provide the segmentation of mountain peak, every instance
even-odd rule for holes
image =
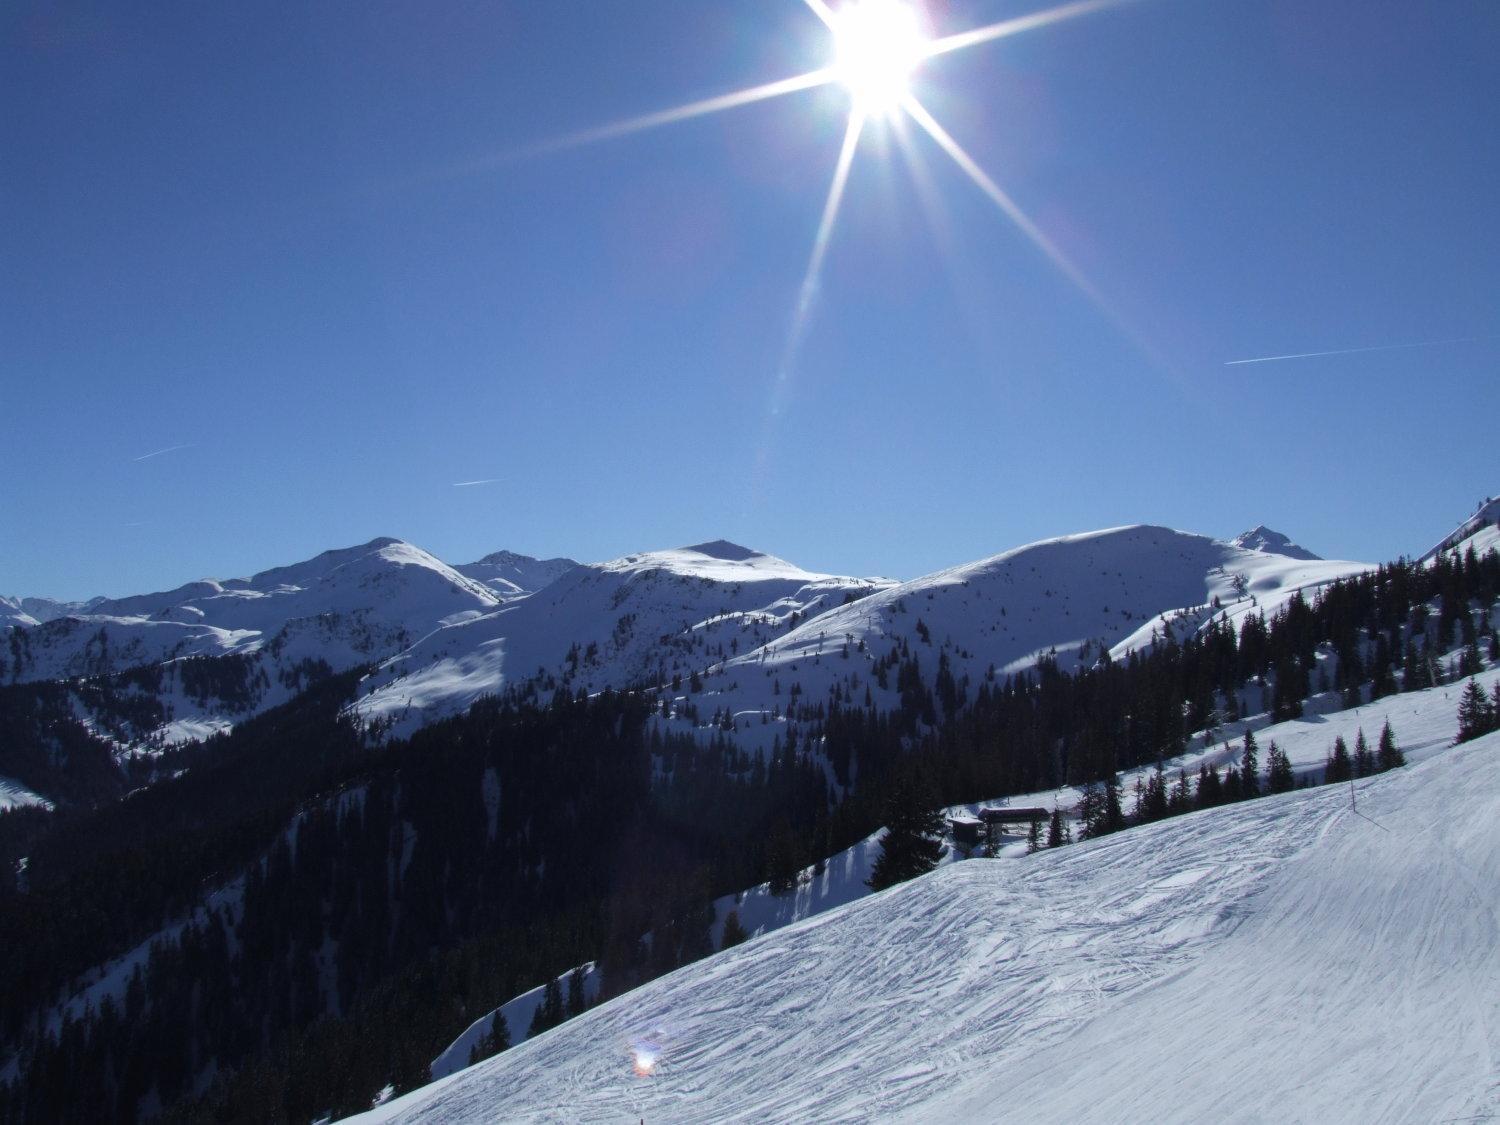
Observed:
[[[1500,526],[1500,497],[1487,497],[1477,505],[1474,513],[1465,520],[1436,546],[1421,556],[1421,561],[1425,561],[1444,551],[1455,548],[1491,525]],[[1484,548],[1480,546],[1481,554]]]
[[[689,551],[723,561],[740,562],[763,556],[763,552],[753,550],[723,539],[718,539],[681,548],[684,551]]]
[[[1276,554],[1299,560],[1312,561],[1319,561],[1320,557],[1291,541],[1289,537],[1262,524],[1238,536],[1231,541],[1233,545],[1244,549],[1270,554]]]
[[[509,598],[541,589],[579,565],[570,558],[541,559],[505,549],[490,553],[473,563],[456,566],[455,570],[467,577],[479,581],[504,598]]]

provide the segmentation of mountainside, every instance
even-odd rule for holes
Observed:
[[[1500,733],[1459,748],[1433,747],[1430,761],[1360,782],[1357,811],[1343,787],[1326,787],[1203,812],[1022,860],[960,863],[680,969],[480,1064],[355,1119],[365,1123],[638,1119],[654,1121],[961,1120],[1003,1114],[1013,1120],[1469,1120],[1500,1110],[1493,1060],[1500,1049],[1500,922],[1479,889],[1500,875]],[[1416,725],[1452,724],[1452,699],[1437,689],[1399,699]],[[1241,1046],[1254,1056],[1254,1082],[1223,1059]]]
[[[1452,532],[1421,557],[1422,562],[1429,560],[1441,552],[1471,545],[1481,553],[1500,540],[1500,497],[1486,499],[1477,506],[1475,512]]]
[[[202,737],[285,700],[318,675],[366,664],[379,666],[361,687],[351,712],[375,731],[399,734],[468,707],[477,698],[516,687],[571,691],[643,686],[659,690],[665,727],[703,733],[734,730],[743,744],[765,751],[793,724],[833,704],[896,708],[918,683],[946,710],[962,705],[980,685],[1051,661],[1064,670],[1139,651],[1170,631],[1177,639],[1216,620],[1273,614],[1297,594],[1366,570],[1367,564],[1322,560],[1263,525],[1228,541],[1143,525],[1058,537],[905,582],[824,575],[722,540],[586,565],[501,551],[456,568],[399,539],[379,539],[242,579],[194,582],[170,591],[81,603],[9,598],[0,607],[9,626],[0,639],[0,683],[106,676],[144,667],[158,669],[114,693],[146,704],[127,723],[80,700],[84,721],[126,750]],[[1444,541],[1474,543],[1492,532],[1492,501]],[[230,656],[239,661],[209,670],[184,666],[190,658]]]
[[[1300,785],[1320,782],[1334,738],[1355,746],[1362,731],[1372,738],[1387,723],[1398,729],[1405,759],[1414,764],[1448,752],[1457,730],[1451,694],[1438,688],[1422,692],[1387,697],[1345,710],[1333,694],[1308,702],[1304,720],[1267,724],[1265,714],[1189,737],[1183,754],[1164,764],[1170,776],[1183,769],[1191,778],[1203,767],[1222,769],[1239,763],[1243,733],[1253,731],[1263,748],[1276,742]],[[766,882],[714,900],[711,936],[718,949],[731,911],[747,936],[761,936],[834,910],[873,894],[868,883],[880,850],[879,831],[801,872],[794,888],[780,893]],[[976,816],[985,807],[1060,808],[1075,835],[1083,830],[1077,814],[1085,793],[1079,786],[1063,786],[1035,792],[1011,795],[999,801],[978,801],[945,809],[945,816]],[[471,1052],[491,1026],[495,1010],[480,1016],[431,1063],[434,1082],[469,1066]],[[516,1039],[531,1025],[544,990],[541,985],[499,1006]],[[996,850],[996,859],[1021,860],[1028,856],[1024,828],[1017,824]],[[1128,793],[1155,773],[1154,764],[1121,772],[1120,790]],[[969,850],[957,846],[950,836],[940,867],[969,858]],[[598,970],[591,962],[583,967],[587,995],[591,998],[598,983]],[[1484,690],[1492,692],[1500,681],[1500,669],[1478,677]]]
[[[650,685],[686,677],[795,622],[889,586],[885,580],[841,577],[809,572],[780,559],[720,540],[672,550],[649,552],[571,569],[550,585],[491,614],[438,631],[386,663],[367,682],[355,712],[364,720],[401,731],[469,706],[476,698],[533,677],[575,691]]]
[[[104,598],[96,598],[82,602],[63,602],[48,598],[32,597],[8,598],[0,595],[0,629],[7,625],[29,626],[70,615],[87,613]]]
[[[1370,569],[1363,563],[1312,561],[1244,547],[1162,527],[1143,524],[1051,539],[893,586],[809,620],[781,636],[709,668],[697,710],[720,708],[749,723],[742,737],[768,739],[775,726],[759,727],[761,717],[784,718],[793,695],[804,705],[836,699],[893,707],[902,691],[893,670],[898,660],[914,657],[928,684],[943,666],[961,697],[985,681],[1033,668],[1043,659],[1054,659],[1063,670],[1091,664],[1106,653],[1118,658],[1147,644],[1168,618],[1178,627],[1196,628],[1222,613],[1234,620],[1252,611],[1270,615],[1294,595]]]
[[[248,579],[198,581],[169,591],[115,599],[95,599],[74,612],[29,626],[9,629],[0,648],[0,682],[18,683],[116,675],[131,669],[156,668],[149,676],[136,676],[122,694],[149,701],[154,715],[125,729],[80,701],[90,723],[128,746],[200,737],[290,698],[313,678],[378,660],[403,649],[438,627],[491,612],[503,602],[486,584],[464,576],[417,546],[383,537],[357,547],[325,552],[304,562],[261,572]],[[205,665],[192,658],[233,657],[235,662]]]
[[[1262,524],[1257,527],[1241,534],[1230,541],[1232,545],[1250,550],[1284,555],[1288,557],[1305,561],[1318,561],[1320,557],[1293,542],[1284,534],[1273,530]]]
[[[475,562],[453,567],[457,572],[468,578],[482,583],[498,596],[506,600],[532,593],[550,584],[579,565],[575,560],[564,558],[541,560],[504,550],[486,556]]]

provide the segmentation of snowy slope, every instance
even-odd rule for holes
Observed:
[[[778,638],[712,668],[698,710],[723,708],[750,721],[741,734],[747,741],[770,740],[779,724],[759,725],[761,713],[783,709],[793,684],[807,701],[826,700],[835,689],[861,702],[867,689],[876,707],[895,705],[894,678],[882,689],[871,673],[873,664],[904,642],[929,682],[945,656],[956,679],[968,678],[971,693],[993,671],[998,677],[1026,669],[1052,653],[1065,671],[1094,662],[1105,648],[1117,655],[1148,644],[1167,614],[1178,629],[1199,627],[1216,614],[1272,613],[1293,595],[1369,569],[1367,564],[1303,559],[1278,552],[1255,550],[1167,528],[1139,525],[1049,539],[898,585],[810,620]]]
[[[0,813],[10,809],[34,806],[51,810],[53,803],[12,778],[0,776]]]
[[[440,630],[388,662],[368,682],[355,710],[364,720],[389,724],[398,734],[430,719],[466,709],[477,697],[534,677],[549,677],[574,690],[634,686],[690,673],[733,654],[743,645],[762,643],[796,615],[813,615],[891,585],[887,581],[811,573],[778,558],[720,540],[683,548],[632,555],[607,562],[576,567],[548,586],[493,613]]]
[[[1293,542],[1284,534],[1273,530],[1262,524],[1257,527],[1241,534],[1229,542],[1234,546],[1249,550],[1282,555],[1304,561],[1318,561],[1320,557]]]
[[[1184,754],[1165,762],[1169,782],[1183,769],[1194,778],[1200,766],[1239,765],[1245,731],[1255,731],[1263,761],[1272,741],[1285,752],[1299,781],[1318,783],[1336,737],[1352,748],[1361,731],[1373,746],[1388,722],[1409,763],[1420,763],[1450,748],[1456,733],[1456,706],[1463,685],[1455,683],[1422,692],[1390,696],[1350,709],[1343,709],[1338,692],[1309,699],[1302,718],[1271,724],[1267,715],[1255,715],[1212,732],[1199,732],[1188,739]],[[796,889],[777,896],[767,883],[716,899],[710,937],[716,949],[720,943],[726,918],[732,910],[748,935],[764,935],[870,895],[867,881],[878,853],[882,829],[802,872]],[[1083,792],[1073,785],[946,808],[945,815],[974,814],[983,806],[1060,808],[1079,833],[1076,809]],[[434,1080],[467,1066],[471,1050],[488,1031],[494,1015],[494,1010],[477,1019],[431,1063]],[[500,1006],[515,1042],[524,1036],[544,990],[541,985]],[[1017,826],[1008,832],[998,856],[1015,860],[1026,856],[1025,828]],[[1144,782],[1154,770],[1154,764],[1120,774],[1122,798],[1130,811],[1136,782]],[[1476,677],[1487,694],[1500,682],[1500,667]],[[941,865],[965,858],[951,840]],[[596,994],[598,982],[589,963],[588,996]]]
[[[324,553],[306,562],[224,582],[202,580],[171,591],[93,602],[86,614],[56,618],[20,633],[20,651],[1,672],[14,681],[89,675],[185,656],[256,652],[264,645],[296,646],[299,639],[317,634],[305,651],[340,667],[403,646],[444,622],[494,609],[499,600],[480,583],[467,579],[421,549],[394,539],[377,539],[363,546]]]
[[[568,558],[538,559],[503,550],[486,556],[475,562],[453,567],[457,572],[488,587],[495,594],[506,601],[542,589],[578,566],[577,562]]]
[[[70,615],[87,613],[103,599],[97,598],[81,602],[68,602],[38,597],[0,597],[0,630],[9,625],[29,626]]]
[[[1500,540],[1500,498],[1487,498],[1478,505],[1474,513],[1434,547],[1421,556],[1420,561],[1428,561],[1443,551],[1468,546],[1471,539],[1476,551],[1480,553]]]
[[[1488,889],[1500,876],[1500,734],[1361,783],[1357,816],[1345,787],[1309,790],[1189,815],[1021,861],[968,861],[778,931],[644,986],[490,1060],[356,1119],[362,1121],[651,1121],[964,1120],[1078,1121],[1167,1120],[1421,1121],[1466,1119],[1500,1110],[1500,927]],[[1452,726],[1453,701],[1438,690],[1401,698],[1420,723]]]
[[[165,665],[168,673],[156,693],[172,716],[164,728],[139,732],[141,739],[167,742],[208,735],[248,714],[281,703],[305,685],[305,669],[314,666],[338,670],[390,656],[442,625],[473,618],[494,610],[502,601],[483,584],[465,577],[418,547],[384,537],[358,547],[326,552],[304,562],[229,581],[202,580],[170,591],[88,603],[87,611],[8,631],[0,648],[0,679],[11,682],[96,675],[147,665]],[[174,673],[176,662],[188,656],[246,656],[245,697],[231,704],[190,692]]]

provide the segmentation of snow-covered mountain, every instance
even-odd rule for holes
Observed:
[[[575,568],[531,596],[511,602],[495,612],[436,631],[382,666],[366,683],[355,710],[363,720],[400,731],[468,707],[476,698],[537,676],[575,690],[593,691],[685,680],[706,667],[766,641],[797,622],[889,587],[889,580],[852,578],[809,572],[783,560],[722,540],[677,549],[644,553]]]
[[[1273,530],[1263,525],[1258,526],[1241,534],[1230,541],[1232,545],[1248,550],[1283,555],[1290,558],[1306,561],[1318,561],[1320,557],[1291,541],[1285,534]]]
[[[265,571],[248,579],[202,580],[169,591],[91,602],[84,613],[62,616],[13,634],[8,661],[0,654],[0,676],[13,682],[99,674],[184,657],[271,652],[277,656],[321,659],[339,668],[404,647],[435,626],[494,609],[500,600],[480,583],[464,577],[420,548],[386,537],[354,548],[328,551],[302,563]]]
[[[1253,536],[1263,547],[1249,547],[1158,527],[1132,526],[1047,540],[907,582],[815,575],[768,555],[721,541],[580,567],[531,598],[518,600],[487,616],[436,632],[385,664],[367,683],[356,710],[363,719],[401,731],[464,708],[480,696],[537,675],[574,689],[659,685],[674,699],[672,718],[684,727],[699,727],[716,710],[748,725],[741,739],[769,744],[784,722],[792,697],[815,703],[836,695],[889,707],[898,699],[894,680],[877,667],[895,649],[915,654],[929,683],[943,661],[956,680],[974,689],[986,676],[1012,674],[1053,656],[1066,668],[1147,643],[1168,614],[1180,629],[1192,614],[1197,626],[1219,613],[1272,612],[1293,595],[1368,569],[1367,564],[1314,560],[1274,532]]]
[[[1439,688],[1383,700],[1328,727],[1298,720],[1265,731],[1300,758],[1325,751],[1334,734],[1391,720],[1413,752],[1413,766],[1359,782],[1356,807],[1344,786],[1304,790],[1184,816],[1038,856],[947,864],[926,876],[787,926],[638,988],[493,1058],[353,1119],[365,1123],[547,1120],[752,1121],[991,1119],[1034,1121],[1475,1120],[1500,1112],[1494,1060],[1500,1047],[1500,924],[1482,889],[1500,876],[1500,734],[1452,748],[1454,698]],[[1244,1055],[1256,1078],[1224,1062]]]
[[[984,682],[1054,659],[1065,669],[1142,648],[1169,628],[1179,637],[1217,617],[1272,614],[1293,596],[1367,569],[1367,564],[1323,560],[1263,525],[1226,542],[1163,527],[1136,525],[1049,539],[905,582],[822,574],[723,540],[581,566],[566,558],[538,560],[503,550],[456,567],[400,540],[381,539],[239,580],[195,582],[171,591],[81,603],[12,598],[0,604],[10,626],[0,646],[0,682],[68,678],[172,663],[193,656],[242,655],[256,684],[229,705],[170,685],[162,689],[172,719],[149,737],[169,740],[200,736],[288,697],[313,670],[379,664],[361,688],[353,712],[374,729],[400,733],[467,707],[478,697],[530,682],[576,690],[649,686],[668,697],[663,722],[690,731],[733,726],[746,746],[770,745],[799,707],[839,701],[896,706],[895,659],[914,660],[929,687],[942,669],[962,700]],[[1500,502],[1490,502],[1444,541],[1451,547],[1491,535]]]
[[[1421,556],[1421,561],[1427,561],[1444,551],[1473,546],[1479,554],[1500,543],[1500,497],[1487,498],[1478,505],[1474,513],[1434,547]]]
[[[45,621],[13,621],[0,649],[0,681],[13,682],[101,675],[144,666],[161,666],[167,674],[154,692],[168,708],[170,720],[158,730],[136,732],[141,739],[170,741],[207,734],[284,700],[305,685],[309,675],[376,662],[410,646],[435,629],[493,612],[505,599],[483,582],[466,576],[420,548],[393,538],[379,538],[360,546],[328,551],[308,560],[241,579],[197,581],[172,590],[117,599],[97,599]],[[193,689],[175,672],[186,657],[244,657],[231,699]],[[518,578],[534,560],[512,555],[506,564]],[[553,563],[540,563],[528,581],[541,580]]]
[[[81,602],[67,602],[41,597],[0,597],[0,629],[8,625],[29,626],[67,616],[87,613],[104,598],[96,598]]]
[[[890,659],[897,651],[914,655],[928,683],[944,663],[963,694],[970,695],[984,679],[1016,673],[1053,657],[1066,670],[1149,644],[1167,621],[1178,631],[1199,627],[1218,614],[1272,613],[1294,595],[1369,569],[1365,563],[1309,561],[1161,527],[1138,525],[1051,539],[883,589],[860,601],[830,611],[707,669],[696,712],[722,710],[748,722],[743,739],[773,738],[791,693],[807,704],[836,697],[891,708],[899,697]]]
[[[503,600],[509,600],[542,589],[578,566],[577,562],[569,558],[537,559],[502,549],[472,563],[455,566],[455,570],[466,577],[484,584]]]

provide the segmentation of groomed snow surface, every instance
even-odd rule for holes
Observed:
[[[650,983],[494,1058],[361,1116],[360,1122],[997,1120],[1034,1121],[1475,1121],[1500,1112],[1500,926],[1493,890],[1500,878],[1500,733],[1451,749],[1458,684],[1348,712],[1266,729],[1260,745],[1327,738],[1357,723],[1373,738],[1386,711],[1415,764],[1358,783],[1356,811],[1347,785],[1313,789],[1201,812],[1024,859],[965,862],[784,928]]]

